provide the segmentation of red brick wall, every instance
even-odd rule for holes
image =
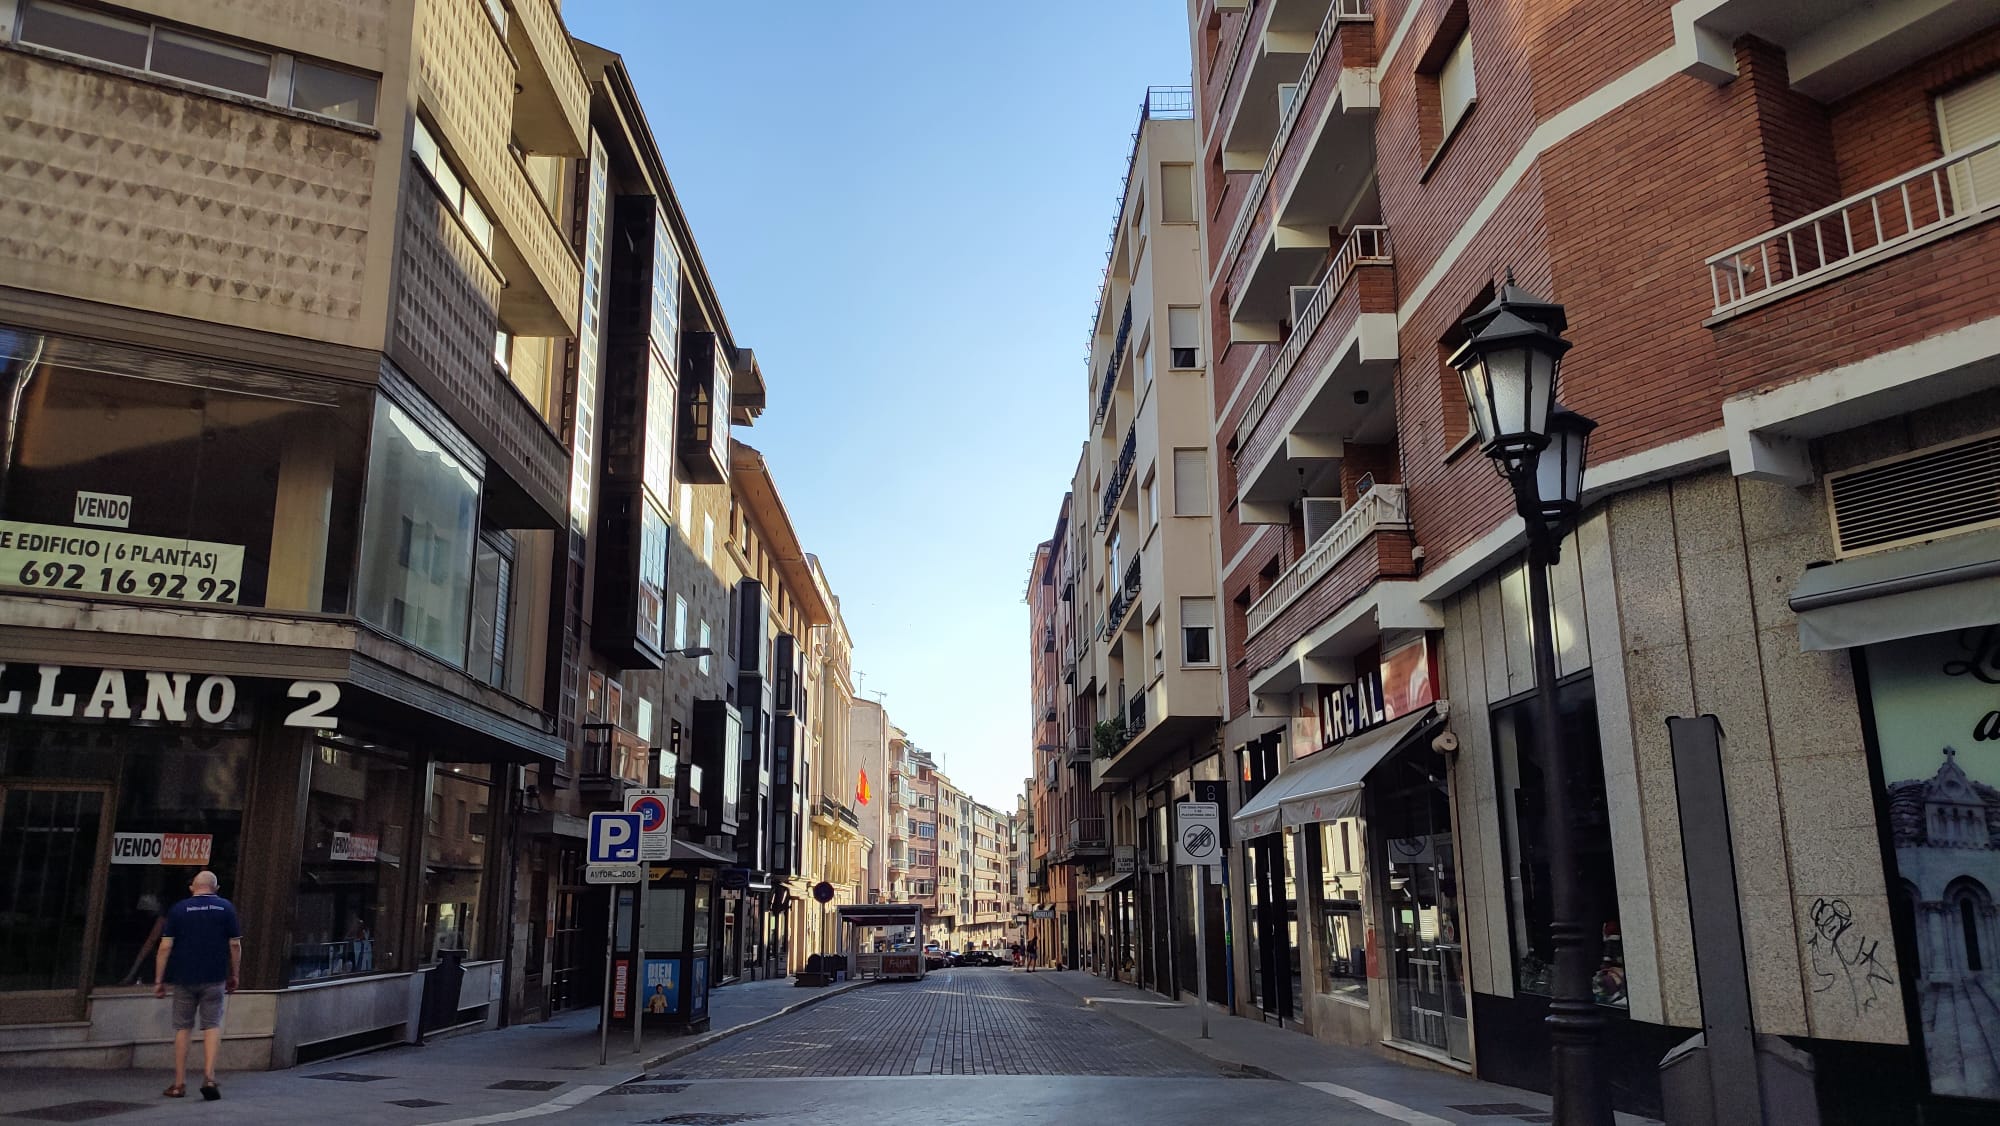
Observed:
[[[1380,578],[1409,577],[1413,572],[1409,551],[1414,542],[1407,531],[1384,529],[1364,540],[1322,576],[1246,645],[1247,671],[1254,672],[1279,658],[1306,633],[1325,621]]]
[[[1843,197],[1888,180],[1943,155],[1933,99],[1953,87],[2000,67],[2000,27],[1973,37],[1898,74],[1835,103],[1829,116]]]

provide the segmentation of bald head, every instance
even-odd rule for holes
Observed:
[[[204,870],[197,873],[191,881],[191,888],[195,894],[213,894],[218,890],[219,880],[212,871]]]

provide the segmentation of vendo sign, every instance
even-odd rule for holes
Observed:
[[[114,834],[111,863],[126,865],[200,866],[207,864],[211,858],[213,837],[209,834],[171,833],[121,833]]]

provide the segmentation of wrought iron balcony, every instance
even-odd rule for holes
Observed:
[[[1128,743],[1143,734],[1147,726],[1146,694],[1142,690],[1133,696],[1126,706],[1126,727],[1125,736]]]
[[[1131,325],[1132,313],[1129,297],[1124,306],[1111,354],[1107,361],[1100,385],[1097,403],[1093,418],[1093,428],[1102,422],[1108,411],[1116,384]]]
[[[1123,626],[1126,613],[1139,598],[1142,586],[1141,558],[1135,556],[1128,567],[1121,586],[1114,595],[1101,631],[1106,641]]]
[[[826,816],[854,828],[859,828],[859,819],[855,811],[844,803],[831,797],[823,795],[818,800],[819,811]]]
[[[1114,517],[1125,487],[1129,480],[1136,455],[1136,422],[1127,432],[1112,474],[1103,494],[1101,515],[1096,528],[1100,532],[1104,531]]]

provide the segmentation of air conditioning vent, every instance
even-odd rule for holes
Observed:
[[[1332,529],[1338,522],[1344,511],[1343,501],[1338,498],[1307,498],[1299,500],[1307,544],[1315,543]]]
[[[1846,556],[1895,547],[1955,533],[2000,526],[2000,433],[1830,475],[1827,487],[1838,556]]]

